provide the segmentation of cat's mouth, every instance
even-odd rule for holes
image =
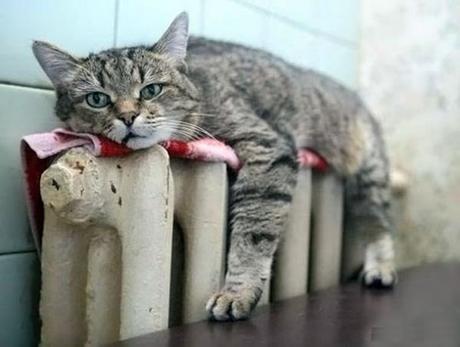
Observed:
[[[135,134],[131,132],[130,132],[123,138],[122,143],[125,144],[131,139],[136,138],[145,138],[145,136],[142,136]]]

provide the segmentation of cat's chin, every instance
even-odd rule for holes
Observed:
[[[148,148],[162,141],[163,140],[156,137],[131,137],[125,142],[124,143],[127,147],[134,150]]]
[[[158,131],[148,136],[142,136],[131,133],[130,135],[126,136],[122,143],[124,143],[127,147],[135,150],[147,148],[164,141],[171,139],[172,133],[169,131]]]

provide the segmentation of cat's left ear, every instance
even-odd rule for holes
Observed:
[[[156,44],[152,48],[153,52],[166,56],[172,63],[178,67],[181,66],[185,66],[185,61],[188,37],[189,36],[188,29],[188,16],[186,12],[182,12],[176,17],[167,30]]]
[[[32,47],[33,52],[37,60],[56,88],[65,87],[70,82],[71,82],[80,68],[80,61],[68,53],[46,42],[38,41],[34,41]]]

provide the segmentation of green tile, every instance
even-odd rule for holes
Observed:
[[[359,0],[291,0],[287,1],[283,0],[232,0],[236,2],[259,8],[265,12],[270,12],[277,16],[295,24],[299,27],[303,27],[306,31],[322,33],[344,40],[351,42],[358,42],[359,20],[360,13]]]
[[[34,252],[24,253],[5,255],[0,256],[0,346],[37,346],[39,339],[39,327],[38,308],[40,285],[40,267],[38,259]]]
[[[49,91],[10,86],[0,85],[0,104],[2,108],[0,115],[0,124],[2,124],[3,133],[0,139],[0,253],[16,252],[33,249],[33,242],[29,231],[24,198],[24,191],[22,181],[22,172],[20,164],[19,148],[20,138],[24,135],[36,132],[51,130],[59,124],[54,115],[54,93]]]
[[[31,45],[33,40],[41,40],[48,41],[76,55],[86,55],[91,51],[97,51],[103,48],[113,47],[114,39],[115,5],[117,0],[100,0],[96,1],[88,0],[75,1],[45,0],[36,1],[30,0],[15,0],[13,1],[2,1],[0,8],[1,45],[0,54],[0,81],[5,81],[22,84],[38,86],[50,86],[50,83],[33,56]]]
[[[262,48],[266,46],[267,15],[261,12],[240,4],[225,0],[207,0],[204,6],[204,28],[203,33],[205,37],[241,43],[254,47]]]
[[[190,32],[197,35],[201,34],[202,24],[201,12],[202,0],[172,0],[167,2],[167,6],[163,1],[147,0],[119,0],[117,24],[116,44],[118,47],[129,46],[140,44],[151,45],[156,42],[164,32],[175,17],[182,11],[187,11],[189,16],[189,28]]]
[[[316,46],[313,67],[317,70],[322,72],[334,78],[352,88],[357,88],[358,74],[358,53],[357,49],[352,48],[326,40],[318,40]]]
[[[290,25],[280,21],[275,18],[269,18],[269,28],[266,33],[268,44],[266,48],[270,51],[292,63],[304,67],[312,67],[314,64],[314,59],[315,43],[317,43],[317,38],[311,34],[298,29]]]
[[[301,30],[291,25],[278,20],[275,18],[270,18],[269,23],[269,28],[266,34],[268,38],[268,42],[267,49],[296,65],[320,71],[351,87],[356,87],[357,75],[357,49],[339,43],[333,42]]]

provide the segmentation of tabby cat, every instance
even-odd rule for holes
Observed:
[[[210,298],[206,308],[211,318],[220,321],[245,319],[261,296],[265,281],[270,277],[273,257],[286,221],[295,185],[298,167],[296,153],[298,148],[312,148],[324,156],[334,171],[346,180],[347,217],[359,218],[359,229],[367,239],[362,279],[366,286],[378,285],[391,287],[396,279],[392,236],[393,226],[389,215],[390,199],[388,163],[379,126],[356,94],[321,74],[294,66],[266,52],[239,45],[188,36],[188,16],[183,12],[173,22],[157,43],[153,45],[111,49],[83,58],[77,58],[45,42],[34,42],[33,51],[40,64],[54,85],[57,92],[56,115],[74,131],[100,134],[134,149],[146,148],[166,139],[193,139],[200,136],[215,136],[232,146],[244,164],[230,187],[229,227],[231,232],[225,283],[221,290]]]

